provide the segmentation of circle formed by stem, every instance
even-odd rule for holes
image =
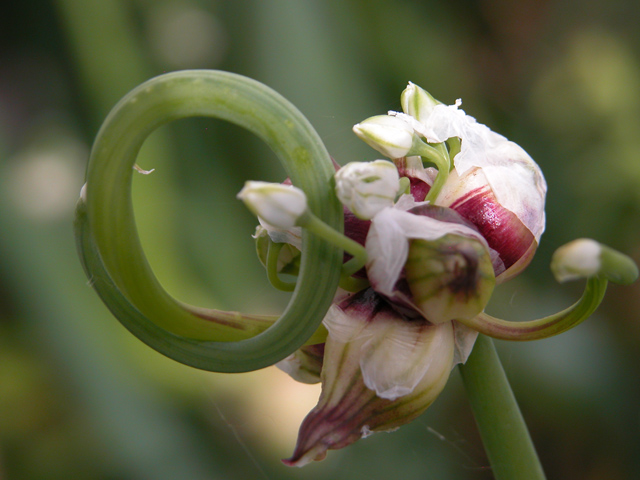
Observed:
[[[334,296],[340,277],[343,251],[311,233],[303,232],[300,274],[290,302],[280,318],[274,323],[272,318],[202,309],[184,304],[171,297],[162,287],[150,267],[142,249],[135,223],[131,192],[132,173],[138,153],[144,141],[156,128],[173,120],[196,116],[215,117],[246,128],[267,143],[276,154],[294,184],[305,192],[310,210],[334,229],[343,230],[342,208],[332,191],[331,182],[335,170],[324,145],[311,125],[295,107],[274,91],[259,82],[228,72],[204,70],[193,70],[166,74],[149,80],[132,91],[115,106],[100,129],[93,147],[87,173],[87,182],[77,210],[76,225],[77,242],[83,264],[92,283],[109,308],[128,329],[146,343],[162,353],[183,363],[211,371],[240,372],[258,369],[276,363],[304,344],[318,328]]]

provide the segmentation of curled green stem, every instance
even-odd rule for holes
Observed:
[[[588,318],[600,304],[606,292],[608,281],[601,277],[597,276],[587,279],[585,290],[580,300],[570,307],[555,314],[536,320],[518,322],[503,320],[489,315],[484,312],[470,320],[457,320],[482,334],[498,339],[517,341],[524,341],[535,340],[550,337],[564,332],[572,328]]]
[[[304,344],[317,330],[334,296],[341,274],[341,249],[314,235],[304,231],[300,275],[290,302],[280,318],[259,334],[260,328],[239,329],[229,325],[230,317],[242,323],[253,317],[238,313],[200,309],[175,300],[164,290],[154,275],[141,247],[135,223],[131,194],[131,178],[137,155],[145,139],[158,127],[173,120],[195,116],[206,116],[222,119],[246,128],[267,143],[278,156],[292,182],[306,193],[310,210],[332,228],[339,231],[342,227],[342,209],[330,186],[335,171],[330,158],[316,132],[297,109],[277,93],[256,81],[228,72],[196,70],[162,75],[140,85],[121,100],[107,117],[95,141],[87,173],[86,196],[81,199],[77,212],[76,228],[82,236],[78,243],[88,277],[97,285],[100,281],[110,286],[103,299],[121,321],[142,340],[158,349],[158,344],[179,341],[182,349],[179,361],[213,371],[234,372],[254,370],[276,363]],[[143,322],[145,327],[131,328],[137,321]]]
[[[296,282],[286,282],[280,279],[278,272],[278,260],[280,252],[285,245],[284,243],[276,243],[270,240],[269,239],[269,244],[267,256],[267,263],[266,268],[268,279],[272,286],[282,291],[290,292],[295,290]]]

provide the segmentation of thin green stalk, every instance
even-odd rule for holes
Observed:
[[[459,367],[469,400],[496,480],[542,480],[546,478],[527,428],[496,351],[492,339],[480,334],[467,362]]]
[[[270,241],[267,253],[267,263],[266,268],[268,279],[272,286],[282,291],[291,292],[295,290],[296,282],[286,282],[280,279],[278,272],[278,260],[280,252],[285,244],[283,243],[277,243]]]
[[[313,234],[342,249],[354,257],[342,265],[342,277],[350,276],[357,272],[366,264],[367,258],[367,254],[365,249],[362,245],[339,232],[322,221],[310,212],[307,212],[298,220],[298,224]]]
[[[439,170],[434,182],[426,196],[424,201],[429,201],[433,204],[434,203],[447,180],[449,175],[449,171]]]
[[[460,322],[477,331],[494,338],[515,341],[528,341],[551,337],[569,330],[588,318],[597,308],[604,298],[608,282],[604,277],[592,277],[587,280],[585,290],[580,300],[570,307],[555,314],[537,320],[514,322],[516,321],[508,321],[491,316],[483,312],[472,319],[459,319]]]
[[[415,140],[414,143],[412,153],[421,156],[423,160],[426,160],[435,164],[438,170],[438,174],[424,201],[429,201],[433,203],[436,199],[445,183],[449,175],[451,168],[451,163],[449,155],[443,143],[436,146],[429,145],[419,140]]]

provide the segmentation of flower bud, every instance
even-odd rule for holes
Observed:
[[[638,268],[633,260],[627,256],[595,241],[590,239],[577,239],[557,249],[552,258],[551,268],[557,281],[562,282],[596,276],[601,276],[615,283],[630,284],[638,278]]]
[[[408,85],[401,95],[401,103],[404,113],[410,115],[419,121],[428,117],[436,105],[440,104],[440,102],[433,98],[430,94],[420,87],[411,82]]]
[[[336,194],[340,201],[354,213],[360,219],[368,220],[381,210],[392,205],[399,189],[399,175],[397,169],[393,163],[382,160],[378,160],[371,162],[350,162],[335,173],[336,189]]]
[[[353,129],[357,136],[379,152],[392,159],[406,156],[413,146],[414,130],[412,126],[405,120],[397,116],[380,115],[369,118],[354,126]]]
[[[487,249],[478,241],[472,238],[450,234],[431,241],[415,239],[411,241],[407,261],[405,265],[406,279],[413,297],[412,301],[430,322],[439,323],[457,319],[471,319],[483,311],[491,296],[495,285],[495,279],[492,262]]]
[[[266,222],[276,227],[286,229],[295,226],[297,221],[307,209],[307,202],[306,197],[303,191],[296,187],[289,185],[255,181],[248,181],[236,197],[242,200],[251,211]]]

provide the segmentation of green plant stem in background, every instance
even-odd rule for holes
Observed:
[[[492,340],[484,335],[479,335],[472,352],[466,363],[459,367],[471,406],[496,480],[542,480],[546,478],[525,423],[499,358]]]

